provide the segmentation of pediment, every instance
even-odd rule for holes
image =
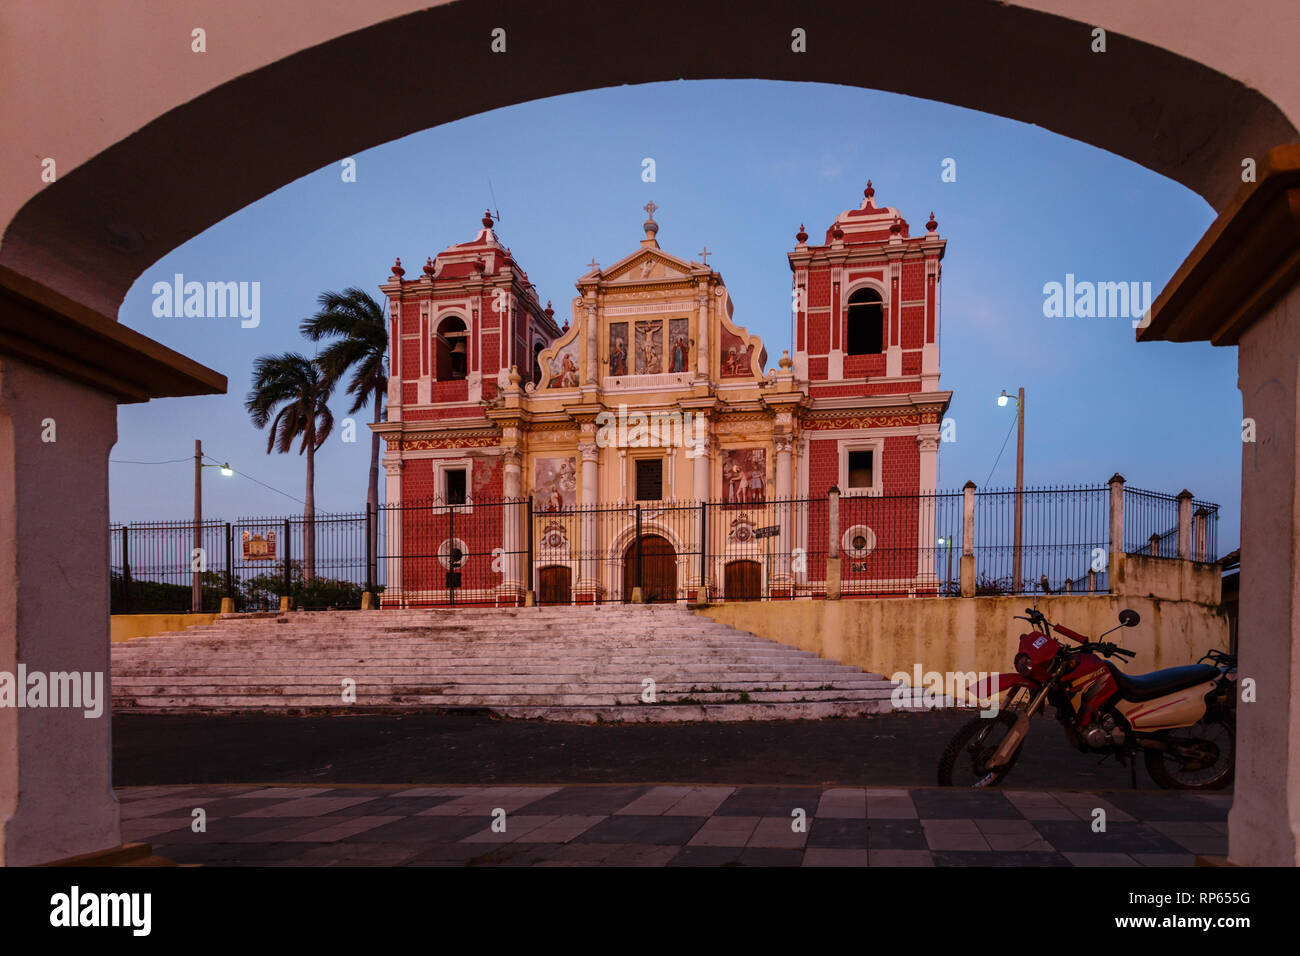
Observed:
[[[641,249],[616,263],[603,273],[603,281],[626,283],[651,282],[685,278],[692,273],[692,264],[658,250]]]

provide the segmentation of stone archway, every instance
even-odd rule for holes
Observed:
[[[3,128],[32,131],[0,168],[0,262],[111,317],[134,279],[164,254],[226,216],[294,179],[368,148],[417,131],[514,103],[602,86],[685,79],[748,78],[823,82],[904,93],[1021,120],[1101,147],[1179,181],[1221,208],[1236,188],[1242,158],[1295,139],[1300,97],[1283,64],[1291,51],[1261,11],[1244,19],[1202,9],[1189,29],[1185,10],[1119,10],[1103,0],[936,0],[919,8],[910,0],[829,4],[795,12],[778,0],[756,0],[741,17],[724,0],[663,0],[648,20],[632,9],[592,15],[583,0],[557,0],[542,7],[523,0],[381,0],[358,11],[343,3],[315,13],[308,24],[295,8],[232,0],[210,16],[206,53],[191,52],[192,13],[173,9],[111,36],[121,59],[103,56],[104,26],[72,0],[54,0],[3,13],[7,35],[4,78],[43,75],[57,37],[59,62],[78,63],[88,71],[84,96],[56,84],[25,84],[23,96],[6,99]],[[33,156],[57,159],[58,179],[44,184]],[[1248,29],[1253,22],[1253,45],[1221,43],[1225,31]],[[1276,70],[1261,78],[1260,48],[1277,47]],[[1092,52],[1093,23],[1109,27],[1105,54]],[[598,51],[599,70],[592,70],[591,55],[555,56],[556,51]],[[505,52],[493,52],[493,30],[504,30]],[[794,53],[793,31],[802,31],[808,53]],[[444,95],[452,78],[458,95]]]
[[[0,492],[0,566],[7,589],[0,626],[0,668],[52,656],[65,666],[91,667],[106,654],[107,620],[83,610],[106,604],[107,556],[83,547],[81,528],[107,522],[107,481],[99,480],[114,434],[112,403],[225,389],[223,377],[112,324],[128,287],[149,265],[210,225],[299,176],[408,133],[523,100],[608,85],[691,78],[766,78],[856,85],[934,99],[1029,122],[1113,152],[1185,184],[1221,211],[1223,245],[1239,245],[1241,163],[1300,138],[1300,84],[1292,69],[1289,0],[1270,0],[1242,18],[1230,4],[1115,4],[1106,0],[963,0],[844,2],[795,11],[777,0],[758,0],[741,16],[724,0],[664,0],[647,22],[634,10],[595,16],[578,0],[551,3],[408,0],[328,5],[305,19],[293,6],[234,0],[206,12],[209,47],[200,55],[189,46],[193,14],[179,4],[141,24],[86,14],[74,0],[51,0],[0,9],[0,85],[24,94],[0,98],[0,127],[16,132],[0,160],[0,403],[14,422],[67,400],[86,408],[75,475],[55,477],[17,441],[0,450],[13,481]],[[25,863],[100,849],[121,838],[114,813],[101,812],[109,785],[103,725],[68,727],[0,713],[0,861]],[[1233,857],[1246,862],[1295,862],[1300,855],[1299,796],[1288,789],[1300,751],[1300,728],[1290,676],[1272,694],[1269,755],[1239,773],[1238,799],[1261,820],[1240,844],[1234,815]],[[1291,675],[1300,650],[1292,608],[1300,576],[1290,557],[1284,566],[1261,559],[1272,578],[1246,579],[1242,618],[1244,667],[1253,631],[1276,639],[1259,672]],[[1243,516],[1244,561],[1267,552],[1269,516],[1295,500],[1296,378],[1293,365],[1278,373],[1287,385],[1284,439],[1242,464],[1261,476]],[[1254,383],[1278,355],[1297,353],[1297,331],[1283,329],[1287,303],[1298,300],[1295,272],[1267,273],[1269,331],[1242,338],[1243,380]],[[70,581],[54,602],[15,599],[57,576]],[[81,72],[34,84],[51,62],[76,63]],[[1092,53],[1088,39],[1096,23],[1111,29],[1105,54]],[[1294,212],[1270,233],[1276,244],[1295,243]],[[62,555],[90,555],[85,572],[67,579]],[[74,783],[66,778],[67,753],[90,758],[70,762],[91,769]],[[32,520],[28,503],[44,492],[44,519]],[[790,50],[794,30],[803,31],[810,54]],[[505,30],[506,52],[492,53],[492,30]],[[41,177],[46,160],[58,164],[53,183]],[[458,96],[442,95],[454,77]]]

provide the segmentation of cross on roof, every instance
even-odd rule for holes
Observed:
[[[703,264],[707,265],[707,256],[711,254],[709,250],[707,250],[707,245],[705,245],[699,254],[702,256],[702,260]]]
[[[653,219],[654,212],[660,207],[651,200],[642,208],[648,213],[650,219]]]
[[[594,271],[599,269],[600,264],[593,258],[589,264],[590,269]]]

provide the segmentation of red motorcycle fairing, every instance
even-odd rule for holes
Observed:
[[[988,676],[968,689],[981,700],[1000,693],[1022,686],[1035,690],[1040,686],[1037,682],[1016,673],[1002,673]]]
[[[1076,712],[1078,726],[1085,727],[1090,724],[1097,711],[1116,696],[1118,689],[1113,673],[1105,661],[1091,653],[1079,655],[1073,668],[1062,677],[1062,688],[1071,700]]]

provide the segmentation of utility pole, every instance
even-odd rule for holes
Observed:
[[[202,549],[202,449],[201,440],[196,440],[194,460],[194,517],[192,567],[197,567],[198,552]],[[191,599],[192,613],[202,613],[202,572],[195,570],[192,574],[192,590]]]
[[[1013,563],[1013,592],[1019,593],[1022,585],[1023,498],[1024,454],[1024,431],[1025,389],[1020,387],[1018,393],[1017,408],[1018,422],[1017,427],[1018,431],[1016,477],[1015,519]]]

